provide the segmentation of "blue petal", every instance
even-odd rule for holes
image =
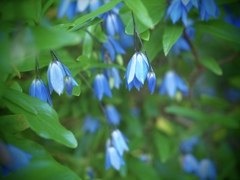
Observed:
[[[113,145],[121,156],[123,155],[124,151],[128,151],[129,150],[124,138],[121,132],[117,129],[113,131],[112,134],[112,143]]]
[[[112,76],[114,80],[114,87],[118,89],[121,83],[122,83],[121,79],[119,75],[119,72],[117,68],[111,68]]]
[[[213,164],[211,160],[207,159],[202,159],[199,164],[199,165],[198,169],[197,174],[199,178],[204,180],[205,179],[216,179],[216,173],[217,175],[215,165]]]
[[[91,0],[89,7],[90,5],[90,12],[91,12],[99,8],[102,4],[99,0]],[[87,0],[83,0],[85,1]]]
[[[70,3],[67,10],[66,14],[68,18],[68,19],[72,20],[75,14],[76,10],[76,2],[70,2]]]
[[[109,37],[110,44],[111,42],[113,46],[117,53],[121,54],[125,54],[125,51],[121,46],[118,41],[117,41],[111,37]]]
[[[191,154],[186,154],[183,158],[182,167],[185,172],[190,173],[196,173],[198,170],[198,162],[195,157]]]
[[[77,0],[77,8],[79,12],[82,12],[86,10],[89,5],[89,0]]]
[[[156,81],[156,77],[154,72],[148,72],[147,76],[148,84],[148,88],[151,94],[153,94],[153,93],[155,89]]]
[[[120,170],[121,164],[121,158],[114,147],[109,147],[107,150],[108,157],[111,164],[116,170]]]
[[[126,77],[127,83],[128,84],[132,82],[134,78],[136,69],[137,53],[135,53],[130,60],[128,64],[125,77]]]
[[[65,86],[67,94],[70,95],[72,95],[72,78],[69,76],[65,76],[64,81]]]
[[[170,71],[165,75],[164,79],[165,77],[165,87],[168,94],[171,98],[175,96],[174,95],[176,94],[177,89],[176,76],[175,72],[171,71]]]
[[[62,0],[60,3],[58,10],[57,18],[58,16],[58,18],[62,18],[66,12],[68,8],[70,1],[71,0]]]
[[[182,4],[180,3],[182,2],[177,2],[176,0],[174,4],[174,2],[170,5],[172,5],[172,11],[170,13],[170,17],[173,23],[176,23],[180,18],[182,14],[183,8],[184,8]]]
[[[146,78],[148,70],[148,64],[147,64],[145,59],[147,58],[141,53],[138,53],[136,59],[136,69],[135,71],[136,77],[139,81],[139,83],[140,81],[143,85]]]
[[[144,85],[135,77],[133,81],[133,84],[138,91],[140,91],[140,88]]]
[[[104,89],[104,93],[109,97],[112,97],[112,95],[110,87],[108,82],[105,76],[103,74],[103,81],[102,79]]]
[[[119,113],[116,108],[112,105],[107,105],[105,109],[107,118],[107,122],[112,125],[115,125],[116,126],[120,123],[121,117]]]
[[[116,23],[116,15],[113,13],[109,12],[107,13],[106,22],[106,26],[107,34],[111,36],[115,36],[116,30],[115,21]]]
[[[103,44],[104,47],[107,51],[110,56],[111,60],[114,61],[116,56],[116,53],[114,48],[112,44],[108,41]]]
[[[100,100],[101,100],[103,96],[104,90],[103,82],[103,78],[104,78],[102,74],[98,74],[98,76],[97,74],[94,80],[94,91],[99,101]]]

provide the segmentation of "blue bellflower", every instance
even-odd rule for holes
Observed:
[[[193,151],[193,147],[199,142],[199,138],[197,137],[193,137],[188,139],[187,139],[182,142],[181,141],[180,148],[183,153],[191,153]]]
[[[127,140],[123,134],[117,129],[116,129],[112,132],[111,137],[112,143],[115,148],[120,155],[122,156],[124,152],[125,151],[129,151],[129,149],[127,145]]]
[[[84,121],[82,129],[84,132],[88,132],[92,134],[97,133],[95,132],[99,129],[100,125],[100,122],[96,119],[93,118],[89,115],[87,115],[84,119]]]
[[[139,91],[141,87],[142,87],[147,76],[149,64],[148,63],[146,56],[142,53],[138,51],[139,52],[135,52],[135,53],[130,60],[128,64],[125,76],[126,80],[126,86],[127,86],[130,91],[134,85],[138,91]]]
[[[148,87],[149,90],[152,95],[154,91],[155,90],[156,82],[156,77],[154,72],[153,71],[149,71],[147,75]]]
[[[200,8],[200,15],[202,20],[204,20],[208,21],[209,17],[217,18],[217,17],[219,14],[220,13],[215,1],[213,0],[202,0],[202,2]]]
[[[45,102],[47,102],[51,105],[52,105],[52,101],[48,89],[44,83],[40,78],[36,78],[32,81],[29,92],[30,96],[32,96],[36,98],[40,99]]]
[[[112,147],[111,140],[108,140],[106,144],[106,162],[105,167],[107,171],[111,166],[115,169],[118,170],[120,170],[121,166],[124,165],[125,165],[125,163],[122,157],[117,151],[113,145]]]
[[[237,17],[232,14],[230,8],[227,6],[224,7],[224,8],[226,12],[226,13],[223,19],[224,21],[229,23],[239,28],[240,28],[240,17]]]
[[[77,0],[77,9],[79,12],[83,12],[87,10],[89,6],[90,13],[91,12],[95,10],[101,6],[103,4],[98,0]]]
[[[110,80],[110,83],[113,79],[113,86],[118,89],[119,89],[120,85],[122,82],[119,74],[119,70],[117,68],[111,67],[113,68],[109,68],[104,71],[106,76],[109,82]]]
[[[77,82],[74,80],[70,71],[66,66],[59,61],[58,60],[54,60],[50,63],[47,74],[48,78],[48,82],[50,91],[51,94],[53,90],[59,94],[60,95],[61,95],[65,86],[67,94],[70,95],[72,94],[72,87],[74,86],[78,86]]]
[[[105,109],[106,114],[107,118],[107,120],[108,124],[116,126],[119,125],[121,118],[121,116],[117,110],[113,105],[107,105]]]
[[[96,75],[96,76],[94,80],[94,90],[96,97],[97,95],[98,100],[102,100],[104,94],[109,97],[112,97],[112,95],[110,87],[108,82],[106,78],[103,74],[100,74]]]
[[[57,16],[59,19],[63,17],[64,15],[68,16],[66,17],[71,20],[71,18],[72,20],[76,12],[76,7],[77,3],[76,1],[66,0],[62,0],[60,3],[59,7],[58,8],[58,12]]]
[[[107,51],[112,61],[114,61],[116,57],[117,52],[119,54],[125,54],[125,51],[121,45],[117,40],[110,36],[108,36],[107,41],[104,43],[103,44],[104,49]]]
[[[173,0],[167,10],[166,19],[169,15],[174,25],[181,17],[182,19],[183,24],[187,24],[187,15],[188,11],[192,8],[193,5],[196,8],[198,8],[198,0]]]
[[[184,155],[182,163],[182,167],[185,172],[190,173],[197,173],[198,169],[198,166],[199,164],[196,158],[191,154],[188,154]]]
[[[120,17],[116,11],[111,10],[103,14],[104,25],[106,26],[106,30],[108,35],[113,37],[117,34],[121,35],[124,31],[124,26],[122,21]]]
[[[165,75],[163,79],[162,84],[161,84],[159,92],[161,95],[166,93],[172,98],[174,97],[177,91],[178,90],[179,90],[185,95],[187,95],[188,91],[188,88],[182,79],[173,71],[168,71]]]
[[[11,172],[19,169],[23,167],[28,165],[30,162],[31,157],[32,159],[32,155],[27,153],[11,144],[5,144],[0,142],[0,151],[1,151],[0,155],[2,171],[2,175],[5,176],[9,174]]]
[[[216,173],[217,175],[215,165],[213,164],[211,160],[207,159],[202,159],[199,164],[197,174],[198,177],[202,180],[212,179],[216,179]]]

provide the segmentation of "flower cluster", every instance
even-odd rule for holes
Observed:
[[[47,74],[49,90],[47,88],[43,81],[39,78],[39,71],[38,62],[36,59],[36,70],[37,78],[34,79],[31,84],[29,92],[30,95],[37,98],[43,100],[41,101],[47,102],[51,105],[52,105],[52,101],[50,95],[51,94],[53,90],[59,94],[60,96],[63,92],[65,86],[66,90],[66,91],[68,95],[71,95],[73,86],[78,86],[77,82],[74,79],[69,69],[63,64],[61,62],[57,57],[53,51],[51,51],[51,56],[52,54],[53,59],[49,65]]]
[[[6,144],[2,142],[0,142],[0,162],[2,170],[2,175],[5,176],[9,174],[10,172],[15,171],[29,164],[32,157],[32,155],[27,153],[22,150],[11,144]]]
[[[188,13],[192,7],[195,7],[196,9],[200,8],[200,14],[201,20],[205,20],[207,21],[210,17],[217,18],[219,11],[217,6],[214,0],[201,0],[201,5],[199,0],[172,0],[169,7],[168,8],[166,14],[166,18],[170,16],[171,19],[174,24],[181,18],[183,23],[183,24],[187,24],[187,17]]]
[[[203,180],[212,179],[216,179],[216,171],[215,167],[213,163],[210,159],[205,158],[199,161],[196,159],[192,153],[194,146],[198,143],[199,139],[197,137],[193,137],[191,138],[186,140],[181,143],[180,148],[181,152],[184,153],[183,159],[182,162],[182,169],[187,173],[196,175],[198,177]]]

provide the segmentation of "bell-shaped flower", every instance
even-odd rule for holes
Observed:
[[[28,165],[30,162],[31,157],[32,159],[32,155],[27,153],[22,150],[11,144],[5,144],[1,142],[0,143],[0,155],[2,171],[2,175],[5,176],[9,174],[11,172],[19,169],[23,167]]]
[[[191,153],[193,151],[193,147],[199,142],[199,138],[197,137],[193,137],[188,139],[187,139],[182,142],[181,142],[180,146],[180,150],[184,153]]]
[[[113,147],[110,140],[108,140],[106,144],[106,162],[105,167],[107,171],[112,165],[113,167],[113,168],[119,171],[122,165],[125,165],[125,163],[122,157],[117,151],[114,146]]]
[[[112,143],[115,148],[120,155],[122,156],[124,152],[125,151],[129,151],[129,149],[127,145],[127,141],[126,143],[127,140],[121,132],[122,131],[120,131],[117,129],[116,129],[112,132],[111,137]]]
[[[102,99],[104,94],[109,97],[112,97],[112,95],[110,87],[108,82],[106,78],[103,74],[97,74],[94,80],[94,90],[96,97],[97,95],[98,100],[101,100]]]
[[[198,169],[198,166],[199,164],[196,158],[191,154],[188,154],[184,155],[182,163],[182,167],[185,172],[190,173],[197,173]]]
[[[57,16],[59,19],[63,17],[64,15],[68,16],[66,17],[71,20],[72,18],[73,20],[73,18],[76,13],[76,9],[77,3],[76,1],[66,0],[61,0],[60,4],[58,8],[58,12]]]
[[[52,105],[52,101],[50,95],[50,94],[46,86],[43,81],[39,78],[36,78],[32,81],[29,92],[30,96],[32,96],[36,98],[40,99],[45,102],[47,102],[51,105]]]
[[[82,129],[84,132],[88,132],[92,134],[93,134],[99,129],[100,125],[100,124],[99,120],[93,118],[89,115],[87,115],[84,119],[84,120],[83,124]]]
[[[142,53],[138,51],[139,52],[135,52],[135,53],[130,60],[128,64],[125,76],[126,80],[126,86],[127,86],[130,91],[134,85],[135,86],[137,90],[141,90],[140,89],[144,83],[145,80],[147,76],[149,64],[148,63],[146,56]]]
[[[125,51],[121,45],[117,40],[110,36],[108,36],[107,39],[108,40],[104,43],[103,44],[104,49],[107,51],[112,61],[114,61],[116,57],[117,52],[119,54],[125,54]]]
[[[105,70],[104,72],[107,78],[110,83],[110,84],[112,88],[111,82],[113,82],[113,87],[117,88],[118,89],[119,89],[120,85],[122,82],[119,74],[119,70],[117,68],[113,67],[111,68],[105,69]]]
[[[58,60],[54,60],[50,63],[47,74],[48,78],[48,83],[50,91],[51,94],[53,90],[59,94],[60,95],[61,95],[64,89],[65,86],[66,88],[66,90],[69,96],[70,95],[72,94],[72,87],[74,86],[78,86],[77,82],[74,80],[70,71],[66,66],[59,61]]]
[[[223,18],[224,21],[233,25],[237,27],[238,28],[240,28],[240,17],[238,16],[234,16],[234,14],[232,14],[231,10],[228,6],[224,6],[225,11],[226,13],[224,17]]]
[[[124,26],[122,21],[120,17],[116,11],[111,10],[103,14],[104,26],[105,24],[107,34],[110,36],[114,37],[117,34],[121,35],[124,31]]]
[[[162,84],[161,84],[159,92],[160,94],[164,94],[166,93],[172,98],[173,98],[177,91],[178,90],[179,90],[185,95],[187,95],[188,91],[188,88],[182,79],[173,71],[168,71],[163,78]]]
[[[116,126],[120,123],[121,117],[121,116],[117,110],[113,105],[107,105],[105,109],[106,117],[107,115],[107,120],[108,124]]]
[[[212,179],[216,179],[216,177],[217,175],[215,166],[211,160],[207,159],[202,159],[199,163],[197,174],[198,177],[202,180]]]
[[[91,12],[95,10],[101,6],[102,4],[100,0],[77,0],[77,9],[79,12],[83,12],[87,10],[89,7],[90,11]]]
[[[122,47],[126,49],[126,48],[130,48],[133,47],[134,43],[134,39],[133,36],[129,35],[124,32],[121,34],[120,35],[119,40],[122,46]]]
[[[193,5],[195,8],[199,8],[198,7],[199,0],[172,0],[170,5],[167,10],[165,19],[166,19],[170,16],[171,19],[174,24],[181,18],[182,18],[182,21],[186,26],[187,22],[187,16],[188,12],[192,7]]]
[[[152,95],[154,91],[155,90],[156,82],[156,77],[154,72],[153,71],[149,71],[147,75],[148,87],[149,90]]]
[[[219,14],[220,13],[215,1],[216,0],[202,0],[202,2],[200,6],[200,15],[202,20],[204,20],[208,21],[209,17],[217,18],[217,17]]]

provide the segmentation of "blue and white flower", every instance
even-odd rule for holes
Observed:
[[[102,5],[101,1],[97,0],[77,0],[77,9],[79,12],[83,12],[87,10],[89,7],[90,12],[94,11],[95,10],[101,6]]]
[[[65,15],[69,18],[67,19],[71,19],[70,20],[74,18],[74,14],[75,15],[77,11],[76,10],[77,3],[76,1],[66,0],[62,0],[60,3],[59,7],[58,8],[58,12],[57,16],[59,19],[63,17]]]
[[[110,83],[110,86],[112,81],[113,81],[113,87],[117,88],[118,90],[120,86],[120,85],[122,82],[122,81],[119,74],[119,70],[117,68],[113,67],[111,68],[105,69],[105,71],[104,71],[106,76]]]
[[[141,86],[142,87],[147,76],[149,64],[148,63],[146,56],[142,53],[138,51],[137,51],[132,57],[129,62],[127,68],[125,76],[126,80],[126,84],[129,90],[131,90],[134,85],[138,91],[139,89],[140,91]]]
[[[156,82],[156,77],[154,72],[153,71],[149,71],[147,75],[148,87],[149,90],[152,95],[154,91],[155,90]]]
[[[182,167],[185,172],[190,173],[194,173],[196,174],[198,170],[198,166],[199,164],[196,158],[191,154],[187,154],[185,155],[184,155],[182,163]]]
[[[103,74],[97,74],[94,80],[94,90],[96,97],[97,95],[98,100],[102,100],[104,94],[109,97],[112,97],[112,95],[110,87],[108,82],[106,78]]]
[[[185,95],[187,95],[188,91],[188,88],[182,79],[173,71],[168,71],[165,75],[161,84],[159,92],[161,95],[166,93],[172,98],[174,97],[177,91],[178,90],[179,90]]]
[[[112,143],[115,148],[117,151],[121,156],[123,155],[124,151],[129,151],[129,149],[127,145],[127,140],[121,132],[122,131],[120,131],[117,129],[116,129],[112,132],[111,137]]]
[[[74,86],[78,86],[77,82],[74,79],[69,69],[63,64],[59,61],[58,60],[54,60],[50,63],[47,74],[48,78],[48,83],[50,92],[51,94],[53,90],[59,94],[60,95],[61,95],[64,89],[65,86],[66,88],[66,90],[69,96],[70,95],[72,94],[72,87]]]
[[[198,169],[197,172],[197,176],[202,180],[212,179],[216,179],[217,174],[215,166],[211,160],[207,159],[202,159],[199,163]]]
[[[99,120],[93,118],[89,115],[87,115],[84,119],[84,120],[83,124],[82,129],[84,132],[88,132],[92,134],[96,133],[100,126],[100,124]]]
[[[30,96],[32,96],[36,98],[40,99],[45,102],[47,102],[51,105],[52,105],[52,101],[48,89],[44,83],[40,78],[36,78],[32,81],[29,92]]]
[[[119,125],[121,118],[121,116],[117,110],[113,105],[107,105],[105,109],[106,117],[107,115],[107,120],[108,124],[116,126]]]
[[[200,6],[200,15],[202,20],[204,20],[208,21],[209,17],[217,18],[220,12],[216,4],[215,0],[202,0],[202,2]]]

